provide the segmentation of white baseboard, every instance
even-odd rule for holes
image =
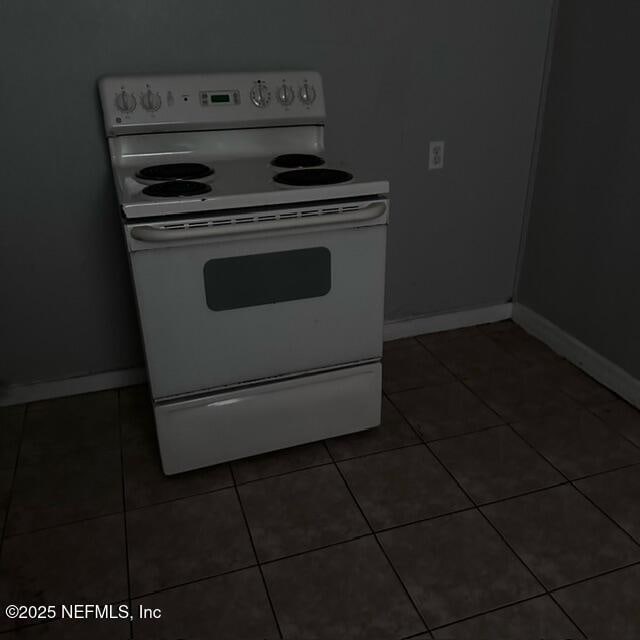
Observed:
[[[552,349],[583,370],[596,380],[616,393],[635,406],[640,408],[640,381],[624,370],[574,337],[564,331],[559,327],[522,304],[514,303],[513,308],[513,320],[528,332],[548,345]]]
[[[146,381],[146,372],[144,368],[131,368],[127,369],[74,377],[60,380],[49,381],[20,385],[12,385],[0,390],[0,406],[19,404],[47,399],[122,387],[141,383]]]
[[[406,319],[389,321],[385,322],[384,329],[384,337],[385,341],[448,330],[508,319],[512,317],[512,303],[506,303],[497,305],[454,312],[436,315],[415,317]]]

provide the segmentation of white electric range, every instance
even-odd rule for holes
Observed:
[[[103,78],[99,85],[105,125],[139,313],[163,469],[169,474],[377,426],[380,421],[382,340],[386,236],[389,182],[361,176],[341,160],[328,157],[324,147],[325,109],[321,78],[313,71],[226,74],[125,76]]]

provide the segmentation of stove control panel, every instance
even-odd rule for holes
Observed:
[[[325,115],[321,76],[314,71],[279,71],[229,74],[141,75],[101,78],[99,88],[106,130],[109,136],[158,131],[208,130],[268,126],[285,126],[297,124],[324,124]]]

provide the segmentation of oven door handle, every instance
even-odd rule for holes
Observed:
[[[378,202],[358,210],[346,213],[328,214],[299,218],[295,218],[265,222],[227,224],[218,226],[177,229],[170,229],[148,225],[136,226],[131,229],[131,237],[139,241],[155,243],[244,234],[266,231],[278,231],[282,229],[294,229],[340,223],[347,223],[367,221],[380,217],[386,212],[386,202]]]

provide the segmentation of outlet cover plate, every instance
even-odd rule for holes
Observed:
[[[444,159],[445,141],[430,141],[429,146],[429,153],[428,170],[435,170],[442,169],[444,165]]]

